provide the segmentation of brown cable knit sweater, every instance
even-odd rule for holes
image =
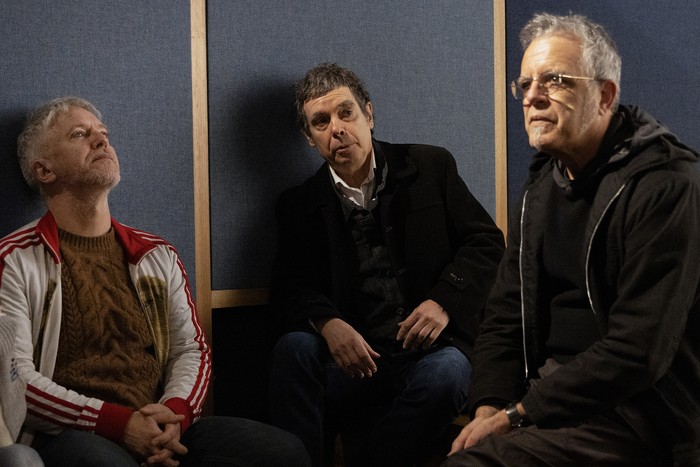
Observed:
[[[82,394],[129,407],[135,410],[149,403],[157,402],[162,390],[160,383],[161,372],[155,354],[152,334],[129,276],[128,265],[123,251],[112,230],[102,237],[82,237],[59,230],[60,250],[62,258],[62,318],[59,345],[53,380],[58,384]]]

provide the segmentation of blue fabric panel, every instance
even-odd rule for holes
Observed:
[[[506,5],[507,27],[507,57],[508,83],[519,75],[522,52],[518,37],[520,30],[535,13],[546,12],[556,14],[582,14],[603,25],[615,41],[622,59],[621,103],[641,106],[664,123],[688,146],[700,151],[700,132],[695,114],[700,103],[700,30],[697,25],[700,14],[700,2],[685,0],[662,2],[655,0],[590,0],[586,1],[566,0],[509,0]],[[521,105],[511,98],[509,92],[508,111],[508,197],[511,208],[517,202],[527,175],[527,170],[533,150],[529,148],[523,125]]]
[[[351,0],[340,3],[320,0],[292,1],[260,0],[240,1],[208,0],[207,7],[210,132],[212,247],[212,280],[214,289],[267,287],[276,241],[274,204],[281,190],[300,183],[319,167],[322,159],[306,145],[294,122],[292,85],[311,67],[322,62],[336,62],[352,69],[364,80],[370,92],[376,119],[375,136],[386,141],[433,144],[447,147],[458,160],[459,171],[475,195],[493,215],[495,211],[493,123],[493,4],[477,0],[406,0],[399,2]]]
[[[112,213],[119,221],[163,236],[177,247],[194,283],[194,238],[190,18],[189,1],[149,0],[122,0],[117,2],[24,0],[0,3],[2,26],[0,45],[0,193],[0,235],[4,235],[45,212],[41,201],[24,184],[16,158],[16,140],[27,112],[43,102],[62,95],[77,95],[92,101],[101,111],[122,165],[122,181],[111,195]]]

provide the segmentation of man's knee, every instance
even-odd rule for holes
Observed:
[[[418,378],[431,388],[431,392],[446,395],[461,394],[461,397],[465,397],[469,384],[471,373],[471,364],[465,355],[457,349],[453,347],[446,347],[426,357],[419,363],[420,366],[417,370],[418,374]]]
[[[45,465],[37,452],[30,447],[19,444],[14,444],[12,445],[0,448],[0,466],[25,467],[42,467]]]
[[[303,358],[309,355],[314,355],[321,351],[324,343],[320,337],[312,333],[300,331],[296,331],[285,334],[279,338],[272,351],[273,358],[277,361],[287,361]]]

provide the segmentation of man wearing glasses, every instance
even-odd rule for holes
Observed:
[[[536,15],[520,33],[524,50],[520,77],[511,84],[514,97],[521,100],[529,143],[537,150],[519,208],[513,211],[506,253],[491,294],[475,350],[473,379],[468,398],[472,420],[457,437],[445,465],[700,465],[700,211],[700,178],[695,164],[699,154],[683,145],[669,130],[638,108],[619,105],[621,59],[606,31],[583,16]]]

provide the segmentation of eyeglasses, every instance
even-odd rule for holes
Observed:
[[[558,72],[551,71],[540,74],[536,80],[532,78],[521,76],[517,80],[512,81],[510,85],[513,97],[517,100],[521,100],[525,97],[534,81],[537,82],[539,90],[544,96],[549,96],[555,93],[561,89],[567,86],[566,80],[588,80],[597,81],[597,78],[566,75]]]

